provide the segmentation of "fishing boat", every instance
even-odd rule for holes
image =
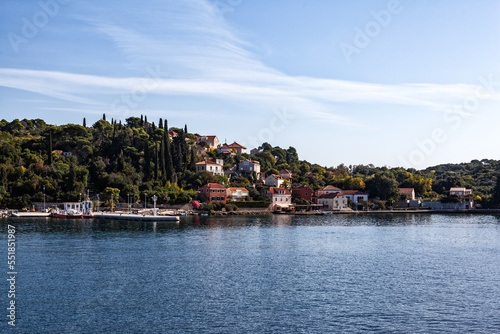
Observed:
[[[52,218],[73,219],[89,219],[94,218],[93,211],[93,204],[88,198],[81,202],[68,202],[62,203],[64,209],[59,209],[57,208],[53,210],[51,216]]]

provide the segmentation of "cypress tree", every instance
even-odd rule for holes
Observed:
[[[52,163],[52,135],[51,131],[49,131],[48,146],[48,164],[51,165]]]
[[[163,121],[161,117],[159,120],[159,128],[162,129],[163,129]]]
[[[164,133],[165,143],[164,147],[165,157],[165,164],[166,176],[167,180],[171,181],[174,170],[173,169],[172,155],[171,148],[169,140],[168,131],[168,122],[166,119],[164,122]]]
[[[141,114],[140,126],[142,127],[144,123],[144,116]]]
[[[148,140],[145,141],[144,152],[144,179],[145,181],[149,181],[150,177],[150,161],[149,144]]]
[[[187,136],[188,131],[187,130],[187,124],[185,124],[184,132]]]
[[[103,120],[106,121],[106,116],[104,112],[103,115]]]
[[[196,171],[196,163],[194,149],[191,149],[190,162],[190,170],[192,171]]]
[[[154,144],[155,152],[155,164],[154,177],[157,182],[158,180],[159,165],[158,149],[156,141]]]
[[[84,116],[83,121],[83,127],[86,127],[86,119]]]

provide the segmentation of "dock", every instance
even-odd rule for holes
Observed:
[[[13,211],[12,216],[15,217],[22,217],[26,218],[37,217],[50,217],[51,213],[45,212],[20,212],[14,213]]]
[[[105,219],[120,220],[143,221],[173,221],[177,222],[181,219],[179,216],[159,215],[132,214],[128,213],[94,213],[94,219]]]

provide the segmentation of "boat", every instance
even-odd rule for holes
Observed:
[[[53,210],[51,216],[52,218],[69,219],[90,219],[94,218],[93,211],[93,204],[88,198],[81,202],[67,202],[63,203],[63,209],[61,210],[57,208]]]

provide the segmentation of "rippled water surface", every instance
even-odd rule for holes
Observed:
[[[0,255],[6,260],[7,244],[6,223],[14,224],[17,229],[17,317],[15,330],[8,327],[4,310],[0,332],[41,333],[323,333],[350,332],[391,333],[430,333],[447,332],[500,333],[500,216],[467,215],[325,216],[280,216],[253,217],[186,217],[179,224],[105,221],[75,221],[43,219],[1,219],[3,241]],[[3,310],[7,307],[7,283],[3,285]],[[7,273],[7,259],[2,270]]]

